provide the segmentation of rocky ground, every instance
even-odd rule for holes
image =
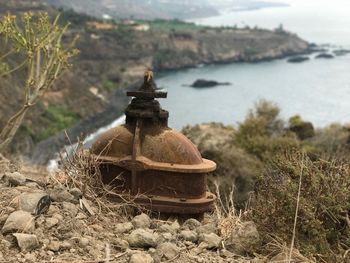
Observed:
[[[33,172],[35,168],[27,169],[20,168],[6,164],[0,170],[0,262],[130,262],[134,263],[163,262],[283,262],[283,253],[275,253],[267,257],[259,256],[253,251],[258,251],[261,239],[254,223],[250,221],[244,222],[232,212],[224,214],[218,210],[216,213],[206,215],[202,222],[192,219],[180,222],[174,217],[162,220],[154,216],[150,218],[146,213],[139,212],[133,213],[121,206],[117,209],[103,207],[103,200],[90,200],[84,197],[80,189],[67,187],[63,182],[66,175],[62,172],[55,175],[44,178],[45,172]]]

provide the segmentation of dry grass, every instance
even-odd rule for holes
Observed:
[[[112,183],[108,185],[103,183],[99,167],[100,167],[101,163],[96,155],[91,154],[89,150],[84,149],[82,142],[78,142],[72,154],[65,153],[65,158],[61,157],[62,170],[51,176],[50,179],[53,184],[60,184],[71,189],[73,188],[77,188],[81,190],[85,198],[92,202],[98,209],[99,214],[112,212],[124,218],[128,218],[137,211],[145,210],[134,201],[137,196],[135,197],[120,194],[113,188]],[[113,200],[120,200],[119,202],[111,201]],[[113,180],[118,180],[118,176]]]

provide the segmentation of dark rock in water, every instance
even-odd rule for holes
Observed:
[[[300,63],[308,60],[311,58],[304,56],[295,56],[297,57],[293,57],[289,59],[288,60],[289,63]]]
[[[221,85],[229,85],[232,83],[226,82],[221,83],[216,81],[210,80],[199,79],[194,82],[194,83],[190,85],[190,87],[201,88],[209,87],[213,87]]]
[[[300,140],[305,140],[305,139],[313,137],[315,135],[315,131],[312,123],[311,122],[303,121],[299,115],[298,115],[291,117],[289,120],[289,130],[293,132],[297,135]]]
[[[342,56],[347,54],[350,53],[350,50],[348,49],[340,49],[338,50],[334,50],[333,53],[337,56]]]
[[[320,58],[324,58],[328,59],[333,58],[335,57],[331,54],[327,53],[322,53],[318,55],[314,58],[318,58],[316,59]]]

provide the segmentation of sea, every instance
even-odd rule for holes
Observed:
[[[219,122],[229,125],[236,125],[243,121],[249,110],[253,108],[256,102],[263,99],[277,104],[281,110],[281,117],[287,120],[291,116],[298,114],[305,120],[310,121],[317,127],[323,127],[333,123],[350,123],[350,54],[343,56],[338,56],[332,59],[315,59],[313,54],[308,62],[292,64],[285,59],[256,63],[235,63],[223,65],[208,65],[195,68],[169,72],[160,76],[155,80],[158,86],[168,91],[168,99],[161,101],[162,107],[170,112],[169,125],[180,131],[184,126],[212,122]],[[221,10],[220,16],[191,20],[197,24],[213,26],[234,26],[243,27],[247,26],[274,29],[282,24],[285,30],[291,31],[311,43],[322,45],[328,50],[345,49],[350,49],[350,1],[346,0],[299,0],[283,1],[290,5],[286,7],[275,7],[244,11],[235,11],[231,9]],[[192,83],[197,79],[205,79],[231,83],[231,85],[199,89],[188,87],[183,85]]]
[[[332,59],[315,59],[313,54],[309,61],[293,64],[284,59],[255,63],[235,63],[223,65],[200,65],[195,68],[172,71],[155,76],[158,87],[167,90],[168,98],[160,101],[163,108],[170,112],[169,123],[170,127],[180,130],[187,125],[215,122],[236,126],[245,119],[247,114],[260,99],[268,100],[278,105],[281,110],[281,117],[286,120],[290,117],[297,114],[301,115],[304,120],[311,121],[315,126],[320,128],[335,123],[350,123],[350,54],[343,56],[338,56]],[[350,0],[279,0],[290,5],[286,7],[275,7],[253,10],[239,11],[233,8],[225,8],[218,16],[198,19],[190,21],[200,25],[221,26],[256,27],[274,29],[282,24],[285,30],[291,31],[311,43],[322,45],[329,50],[344,49],[350,49]],[[198,89],[185,86],[192,83],[198,79],[215,80],[219,82],[230,82],[232,85]],[[126,116],[121,116],[115,121],[91,135],[85,140],[85,146],[89,147],[95,141],[96,137],[108,129],[123,124]],[[57,168],[57,160],[51,160],[47,168],[52,171]],[[69,153],[75,146],[67,148]]]

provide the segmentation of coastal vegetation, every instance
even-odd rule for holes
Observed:
[[[294,237],[294,245],[301,253],[318,262],[343,262],[350,244],[350,222],[349,218],[350,204],[350,169],[348,164],[350,153],[350,129],[346,126],[332,125],[323,129],[314,130],[310,122],[305,121],[299,116],[292,116],[288,122],[280,118],[278,105],[267,101],[260,101],[248,114],[245,120],[236,127],[229,127],[219,124],[205,124],[185,128],[183,132],[196,143],[203,156],[215,160],[218,165],[218,169],[209,179],[212,189],[218,184],[221,188],[221,199],[230,200],[227,196],[232,194],[236,207],[245,211],[246,217],[254,221],[263,237],[263,245],[260,250],[266,252],[273,239],[288,245]]]

